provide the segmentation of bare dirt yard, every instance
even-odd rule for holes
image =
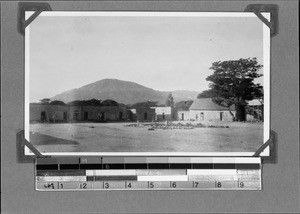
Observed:
[[[166,129],[158,128],[153,130],[149,124],[123,123],[63,123],[59,124],[47,123],[42,123],[30,124],[30,142],[34,144],[42,152],[255,152],[263,143],[263,123],[250,123],[232,122],[214,123],[210,122],[209,125],[222,127],[223,128],[209,127],[203,127],[183,128]]]

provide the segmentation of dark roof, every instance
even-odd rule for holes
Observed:
[[[182,101],[175,103],[175,108],[179,111],[188,111],[189,109],[189,108],[193,102],[193,100],[190,100],[186,101]]]
[[[195,100],[194,101],[192,105],[191,105],[189,109],[192,110],[229,110],[229,108],[219,105],[213,102],[211,98],[200,98]]]

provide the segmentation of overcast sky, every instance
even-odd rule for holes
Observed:
[[[177,90],[187,90],[200,91],[208,89],[208,82],[204,79],[213,72],[209,68],[214,61],[232,60],[242,58],[257,57],[259,63],[263,64],[263,24],[258,18],[224,17],[211,18],[203,17],[124,17],[82,16],[78,17],[54,16],[40,16],[30,24],[29,46],[30,50],[30,101],[35,102],[46,97],[51,97],[59,93],[107,78],[131,81],[156,90],[166,91]],[[262,83],[262,77],[258,82]]]

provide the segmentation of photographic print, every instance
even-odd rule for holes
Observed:
[[[265,142],[269,139],[269,128],[270,34],[269,29],[254,13],[160,12],[42,12],[26,29],[25,38],[25,137],[41,152],[47,154],[58,154],[145,155],[190,155],[199,156],[214,155],[229,156],[240,155],[251,156]],[[269,13],[264,13],[265,18],[269,19]],[[32,13],[26,12],[27,18]]]

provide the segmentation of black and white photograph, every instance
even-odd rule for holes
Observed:
[[[273,1],[237,1],[225,0],[203,1],[153,0],[133,1],[129,0],[81,1],[0,1],[1,133],[1,212],[6,213],[299,213],[299,116],[299,5],[297,0]]]
[[[25,137],[41,152],[47,154],[63,154],[152,155],[202,155],[215,155],[228,156],[241,155],[250,156],[269,139],[270,71],[270,30],[254,13],[238,12],[118,12],[43,12],[26,28],[25,35]],[[265,18],[269,20],[269,13],[264,13]],[[32,12],[25,12],[28,17]]]

